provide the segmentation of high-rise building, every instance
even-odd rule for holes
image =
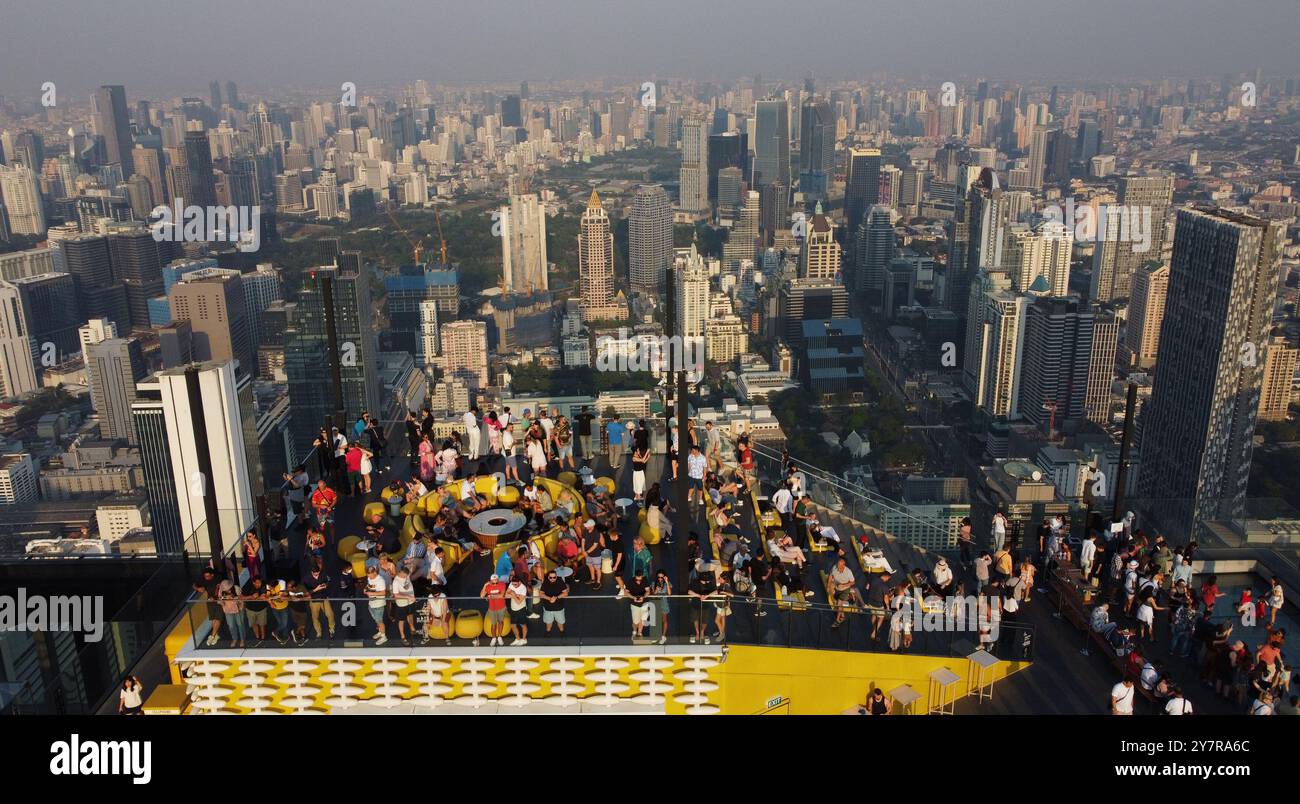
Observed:
[[[1045,170],[1047,143],[1047,129],[1036,125],[1029,135],[1029,140],[1027,164],[1028,174],[1028,188],[1035,190],[1041,189]]]
[[[159,245],[147,227],[139,227],[116,229],[107,238],[114,277],[125,285],[127,301],[132,325],[138,327],[149,326],[148,300],[163,294],[163,285]]]
[[[502,248],[504,286],[507,292],[526,294],[548,289],[546,234],[546,211],[536,194],[512,195],[508,205],[500,208],[499,214]]]
[[[679,206],[683,212],[695,215],[709,211],[710,189],[715,190],[712,195],[716,196],[716,180],[710,172],[710,139],[706,118],[699,114],[689,114],[682,120],[682,157],[680,172]]]
[[[297,297],[292,327],[286,332],[285,367],[290,393],[291,425],[297,454],[306,455],[313,439],[322,426],[343,426],[357,419],[363,410],[378,415],[381,403],[375,336],[372,317],[369,277],[352,262],[340,259],[340,265],[312,268]]]
[[[768,183],[779,182],[790,188],[790,143],[789,108],[785,98],[770,98],[757,101],[755,110],[754,173],[753,186],[760,187]]]
[[[101,436],[106,439],[125,439],[132,444],[138,444],[130,407],[136,397],[136,383],[147,375],[147,367],[139,341],[134,338],[110,338],[92,344],[87,348],[85,362],[92,405],[99,417]]]
[[[185,131],[184,139],[184,165],[187,195],[183,196],[186,207],[196,205],[204,208],[216,205],[215,180],[212,167],[211,147],[206,131],[198,128]]]
[[[817,206],[818,214],[814,214],[808,224],[805,241],[800,251],[799,277],[810,279],[836,279],[840,277],[841,263],[841,248],[835,237],[835,227],[830,218],[820,212],[820,205]]]
[[[429,265],[402,265],[397,273],[385,276],[385,302],[389,323],[390,348],[414,354],[418,366],[429,365],[438,354],[438,324],[443,321],[456,320],[459,307],[459,288],[458,275],[455,270]]]
[[[760,192],[751,190],[746,194],[723,248],[723,270],[728,273],[739,272],[742,261],[751,261],[755,259],[759,246]]]
[[[1118,324],[1113,315],[1090,307],[1076,298],[1036,298],[1027,306],[1018,407],[1019,413],[1031,422],[1041,423],[1053,417],[1058,426],[1063,422],[1087,419],[1105,424],[1108,418],[1111,383],[1114,375],[1114,361]]]
[[[674,260],[675,282],[676,330],[673,334],[689,338],[703,337],[706,323],[709,317],[709,279],[705,263],[695,245],[688,248],[677,250]]]
[[[237,376],[233,364],[227,363],[197,363],[162,371],[139,384],[140,397],[131,409],[140,437],[141,454],[157,549],[161,553],[175,553],[184,549],[200,554],[221,555],[233,548],[257,516],[256,494],[261,487],[260,475],[250,474],[250,462],[259,452],[248,376]]]
[[[487,330],[485,321],[461,320],[441,324],[441,362],[444,376],[461,380],[470,388],[476,390],[490,385],[488,362]]]
[[[1274,336],[1268,344],[1264,364],[1258,418],[1267,421],[1285,421],[1292,401],[1294,382],[1300,350],[1289,346],[1284,338]]]
[[[1099,215],[1097,241],[1094,252],[1090,297],[1099,302],[1129,297],[1133,278],[1139,267],[1151,260],[1160,260],[1165,240],[1165,218],[1172,200],[1173,176],[1120,176],[1117,204],[1106,207],[1104,214]],[[1121,215],[1129,219],[1129,227],[1123,226]],[[1149,240],[1138,235],[1149,233]]]
[[[846,231],[857,232],[862,219],[870,208],[879,201],[881,162],[881,151],[876,148],[850,148],[848,152],[844,202]]]
[[[79,235],[61,241],[59,245],[65,268],[73,277],[77,289],[78,303],[81,314],[88,318],[109,318],[124,333],[130,330],[132,322],[125,286],[114,281],[111,256],[107,237],[96,235]]]
[[[123,179],[128,179],[134,174],[133,147],[124,87],[120,85],[103,85],[93,95],[94,118],[96,133],[103,138],[105,154],[107,163],[120,165]]]
[[[199,362],[221,362],[237,360],[242,371],[254,374],[256,365],[251,334],[252,325],[246,309],[242,280],[239,270],[219,269],[203,269],[190,273],[172,287],[168,296],[173,320],[190,322],[192,328],[194,357]]]
[[[613,238],[609,217],[594,189],[581,219],[578,241],[580,305],[584,321],[592,321],[619,317],[615,301]]]
[[[799,188],[806,199],[824,199],[828,193],[830,177],[834,169],[835,123],[829,102],[822,97],[812,97],[804,103],[800,112]]]
[[[1073,238],[1072,232],[1059,222],[1048,220],[1033,228],[1018,224],[1009,229],[1006,244],[1005,265],[1010,270],[1013,289],[1019,292],[1060,297],[1068,294],[1070,261]]]
[[[629,219],[629,278],[632,289],[656,296],[661,293],[665,285],[665,274],[671,264],[673,256],[673,229],[672,210],[668,197],[661,184],[640,185],[636,191]]]
[[[8,399],[35,391],[39,388],[33,360],[33,341],[27,328],[26,317],[23,313],[19,291],[12,283],[0,280],[0,398]]]
[[[46,223],[43,206],[37,175],[33,170],[21,165],[10,167],[0,165],[0,203],[6,218],[8,231],[12,234],[44,235],[46,231]]]
[[[719,199],[719,190],[718,183],[720,171],[729,168],[738,168],[742,182],[748,167],[748,145],[746,133],[738,131],[726,131],[709,134],[707,149],[708,189],[708,200],[716,203]]]
[[[248,322],[250,346],[255,351],[264,340],[263,314],[273,303],[283,299],[283,283],[279,271],[270,263],[259,263],[254,271],[241,274],[240,278],[243,291],[244,310]],[[255,366],[247,366],[246,370],[252,374]]]
[[[885,273],[895,254],[895,238],[890,207],[878,204],[871,207],[867,215],[861,220],[854,243],[854,287],[858,292],[867,294],[867,299],[878,303],[884,286]]]
[[[79,315],[74,282],[70,274],[54,272],[40,275],[16,278],[9,281],[18,295],[19,308],[25,321],[26,332],[32,343],[32,353],[44,368],[51,357],[56,362],[61,362],[79,350],[77,331],[82,322]]]
[[[1160,332],[1164,316],[1169,283],[1169,267],[1153,260],[1145,264],[1134,275],[1125,333],[1125,342],[1128,364],[1134,367],[1145,369],[1155,365],[1160,339]]]
[[[1277,291],[1285,224],[1218,209],[1184,208],[1178,212],[1165,313],[1160,334],[1159,364],[1150,399],[1144,404],[1138,496],[1144,499],[1148,516],[1176,538],[1192,538],[1211,521],[1243,517],[1269,325]]]
[[[30,454],[25,453],[0,454],[0,506],[20,505],[36,501],[38,497],[37,475],[36,466]]]

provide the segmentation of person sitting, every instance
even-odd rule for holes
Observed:
[[[954,585],[954,579],[952,570],[947,563],[945,558],[940,557],[933,571],[930,581],[932,592],[941,597],[947,596],[951,591]]]
[[[1103,602],[1096,606],[1091,613],[1090,622],[1090,627],[1092,631],[1100,635],[1104,638],[1109,638],[1111,632],[1117,628],[1118,624],[1110,621],[1109,614],[1109,603]]]
[[[782,563],[791,565],[801,571],[807,560],[806,554],[794,544],[792,537],[783,534],[779,539],[772,541],[769,545],[769,552]]]
[[[478,493],[476,486],[477,475],[471,472],[467,478],[462,480],[459,501],[460,506],[472,516],[490,508],[491,507],[487,498]]]
[[[582,559],[582,550],[576,534],[562,519],[559,523],[562,527],[558,537],[556,551],[557,563],[573,570],[575,574]]]
[[[539,492],[534,480],[530,480],[525,486],[517,504],[517,510],[526,517],[530,525],[541,522],[545,510],[539,499]]]

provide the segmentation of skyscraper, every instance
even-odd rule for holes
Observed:
[[[682,124],[682,158],[680,170],[680,207],[682,211],[691,214],[701,214],[709,211],[710,192],[711,186],[716,197],[716,181],[709,172],[711,139],[705,117],[699,114],[691,114],[684,118]]]
[[[1169,282],[1169,267],[1153,260],[1140,268],[1134,276],[1125,334],[1125,346],[1130,366],[1145,369],[1155,365],[1160,339],[1160,332],[1164,316]]]
[[[79,315],[74,281],[69,274],[53,272],[8,280],[18,295],[19,308],[25,321],[26,332],[32,343],[31,351],[40,362],[50,353],[48,344],[54,345],[52,355],[58,362],[79,351],[78,329],[82,322]]]
[[[153,239],[152,232],[146,227],[141,226],[127,229],[116,229],[107,237],[114,276],[125,285],[132,326],[147,327],[149,323],[148,300],[164,294],[159,249],[160,244]]]
[[[1018,405],[1020,414],[1031,422],[1043,423],[1051,413],[1043,408],[1045,404],[1053,405],[1056,423],[1089,419],[1104,424],[1109,412],[1110,387],[1114,372],[1114,362],[1118,325],[1113,315],[1090,307],[1076,298],[1044,298],[1033,299],[1026,309],[1025,336]]]
[[[748,147],[746,133],[735,131],[709,134],[707,149],[708,197],[709,202],[717,202],[719,197],[718,178],[720,171],[732,167],[739,169],[743,178],[748,167]]]
[[[28,331],[21,305],[19,291],[12,283],[0,279],[0,398],[7,399],[37,390],[37,379],[33,359],[33,343]]]
[[[854,282],[855,290],[867,294],[868,303],[878,304],[884,285],[885,272],[895,255],[895,238],[890,207],[882,205],[874,205],[860,223],[855,240],[855,265]]]
[[[816,213],[809,222],[805,241],[800,251],[799,277],[806,279],[835,279],[839,276],[841,268],[841,248],[834,236],[834,223],[823,213],[819,204]]]
[[[183,196],[186,206],[194,205],[205,207],[216,205],[215,179],[213,174],[210,144],[206,132],[200,128],[193,128],[185,132],[184,144],[185,171],[188,196]]]
[[[93,95],[94,117],[96,132],[103,139],[107,163],[120,165],[123,179],[128,179],[134,174],[133,155],[133,148],[124,87],[120,85],[103,85]]]
[[[548,289],[546,234],[546,213],[536,194],[510,195],[509,205],[499,208],[499,218],[501,235],[504,285],[508,292],[527,294],[536,291]]]
[[[43,208],[43,204],[36,173],[32,170],[22,165],[11,167],[0,165],[0,202],[7,221],[8,231],[14,234],[44,235],[46,231],[46,222]]]
[[[1044,175],[1047,145],[1047,130],[1041,126],[1037,126],[1030,132],[1028,149],[1027,166],[1029,174],[1028,188],[1036,190],[1041,189]]]
[[[1129,297],[1133,278],[1139,267],[1149,260],[1160,260],[1165,238],[1165,219],[1172,199],[1173,176],[1120,176],[1117,206],[1107,207],[1107,214],[1099,215],[1098,241],[1095,246],[1090,295],[1094,300],[1105,301]],[[1143,231],[1149,219],[1149,242],[1122,229],[1119,216],[1121,212],[1133,220],[1135,215],[1141,215]]]
[[[194,358],[201,362],[221,362],[237,360],[241,371],[255,374],[256,364],[251,336],[251,323],[245,307],[244,291],[240,271],[220,268],[192,272],[175,284],[168,295],[173,320],[191,322]]]
[[[799,186],[806,199],[824,199],[828,190],[830,176],[834,169],[835,123],[829,103],[823,98],[813,97],[803,104],[800,115]]]
[[[673,334],[691,338],[704,336],[705,325],[709,317],[709,279],[704,261],[693,244],[690,248],[678,249],[674,257],[676,303],[676,330]]]
[[[486,322],[473,320],[463,320],[443,323],[441,327],[441,366],[445,377],[462,380],[471,389],[483,388],[490,384]]]
[[[667,195],[662,186],[657,184],[640,185],[636,191],[629,219],[629,279],[633,290],[657,296],[665,287],[665,275],[673,258],[673,223],[671,206]]]
[[[760,207],[760,193],[752,190],[747,193],[737,214],[735,223],[729,232],[723,247],[723,270],[730,273],[739,271],[742,261],[754,261],[758,250]]]
[[[147,368],[139,341],[134,338],[111,338],[91,344],[88,348],[85,361],[93,408],[99,416],[101,436],[106,439],[125,439],[132,444],[138,443],[131,413],[131,405],[136,397],[136,382],[146,376]]]
[[[850,148],[848,153],[844,205],[847,231],[856,233],[864,215],[870,207],[878,202],[881,164],[881,154],[878,148]]]
[[[759,187],[772,182],[779,182],[790,188],[790,156],[789,115],[787,101],[779,98],[771,98],[756,102],[755,127],[754,186]]]
[[[318,267],[311,270],[296,300],[293,325],[286,334],[285,367],[290,393],[290,417],[295,446],[299,454],[306,454],[320,428],[331,423],[341,427],[359,417],[363,409],[379,415],[380,397],[375,336],[371,315],[371,296],[368,276],[351,265]]]
[[[1006,245],[1006,265],[1010,270],[1014,290],[1058,297],[1068,294],[1070,261],[1073,237],[1072,232],[1059,222],[1048,220],[1032,229],[1024,225],[1015,225],[1009,230]]]
[[[1271,313],[1276,296],[1285,225],[1218,209],[1185,208],[1178,212],[1166,307],[1160,335],[1159,365],[1150,400],[1144,404],[1138,491],[1150,516],[1175,537],[1193,538],[1211,521],[1243,516]]]
[[[1275,337],[1268,343],[1262,379],[1258,419],[1268,421],[1285,421],[1292,401],[1294,380],[1300,351],[1288,345],[1284,337]]]
[[[609,218],[595,190],[593,190],[586,209],[581,218],[578,240],[580,306],[584,322],[616,317],[615,308],[613,239]]]

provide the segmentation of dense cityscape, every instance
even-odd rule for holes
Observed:
[[[1300,595],[1300,197],[1300,68],[1169,72],[1130,78],[1045,78],[1030,71],[760,70],[739,62],[726,76],[673,71],[455,80],[417,73],[400,80],[306,82],[213,68],[208,83],[113,83],[114,72],[0,88],[0,711],[8,714],[520,712],[654,714],[1299,714],[1286,639]]]

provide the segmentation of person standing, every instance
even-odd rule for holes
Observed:
[[[973,540],[972,533],[972,520],[968,517],[964,517],[961,521],[958,538],[958,542],[960,553],[960,563],[964,569],[969,569],[972,561]]]
[[[584,405],[576,418],[576,447],[579,458],[585,462],[590,461],[592,457],[591,448],[592,431],[591,426],[594,416],[589,411],[588,406]]]
[[[633,483],[634,499],[637,503],[642,502],[646,488],[646,470],[650,457],[649,447],[638,447],[632,454]]]
[[[619,419],[619,415],[615,413],[612,418],[606,425],[606,429],[608,440],[608,457],[611,468],[616,472],[621,466],[624,452],[623,441],[626,431]]]
[[[558,415],[553,430],[553,437],[555,445],[555,457],[558,469],[563,471],[566,461],[570,470],[576,471],[577,467],[573,455],[573,437],[570,423],[566,416]]]
[[[1112,715],[1123,716],[1133,716],[1133,706],[1135,695],[1134,683],[1131,677],[1127,676],[1112,688],[1111,693],[1110,711]]]
[[[721,432],[711,419],[705,423],[706,435],[706,455],[709,465],[714,472],[720,474],[722,470],[722,445]]]
[[[689,488],[688,497],[688,502],[694,504],[698,494],[699,504],[703,505],[705,500],[704,489],[704,478],[707,468],[707,461],[702,453],[698,444],[691,446],[687,462]]]
[[[466,434],[466,444],[467,454],[470,461],[477,461],[479,457],[481,431],[479,423],[477,406],[472,406],[462,417]]]
[[[995,553],[1000,552],[1005,544],[1006,539],[1007,519],[1001,510],[998,510],[993,517],[991,530],[994,549]]]
[[[122,715],[141,715],[143,702],[143,685],[136,676],[130,675],[125,678],[122,684],[119,699],[118,713]]]

